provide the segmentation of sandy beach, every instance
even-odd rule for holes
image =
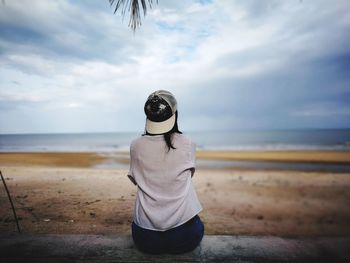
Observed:
[[[304,236],[348,236],[350,232],[350,173],[315,172],[271,170],[247,170],[227,168],[223,169],[204,168],[199,166],[193,179],[198,194],[203,206],[203,210],[200,215],[205,224],[206,234]],[[126,177],[127,168],[97,168],[99,164],[110,161],[111,156],[92,153],[0,153],[0,167],[13,198],[20,221],[23,233],[129,234],[136,189]],[[350,163],[350,156],[348,152],[276,152],[272,153],[256,152],[197,152],[198,159],[224,160],[295,161],[330,163]],[[0,234],[14,233],[16,230],[11,209],[2,183],[0,189]],[[128,154],[119,154],[118,162],[127,166]]]

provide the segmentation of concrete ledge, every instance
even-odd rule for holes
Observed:
[[[134,246],[130,236],[73,235],[22,235],[0,236],[0,262],[85,262],[221,262],[255,262],[278,261],[307,262],[350,262],[350,238],[318,238],[314,239],[304,238],[255,237],[245,236],[205,236],[200,246],[192,252],[180,255],[150,255],[139,252]]]

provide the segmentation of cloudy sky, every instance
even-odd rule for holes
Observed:
[[[148,12],[140,28],[134,33],[128,26],[128,14],[123,20],[120,13],[114,14],[107,0],[1,0],[0,5],[0,133],[90,132],[119,131],[143,131],[145,118],[142,107],[149,93],[158,89],[167,89],[175,94],[179,105],[179,127],[184,131],[203,130],[321,128],[335,128],[350,127],[350,5],[348,0],[211,0],[184,0],[180,1],[162,0]]]

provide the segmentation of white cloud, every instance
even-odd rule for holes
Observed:
[[[336,105],[333,103],[323,103],[321,104],[313,104],[303,107],[303,109],[296,110],[291,112],[292,117],[293,116],[310,118],[317,117],[327,117],[331,118],[339,116],[348,117],[350,117],[350,106],[346,106],[342,105],[343,106]]]
[[[6,2],[6,6],[0,9],[0,27],[6,29],[0,37],[0,46],[3,51],[0,55],[0,108],[12,111],[12,115],[2,114],[0,122],[6,122],[7,116],[23,116],[23,108],[33,113],[33,119],[43,113],[46,121],[55,115],[59,120],[62,113],[71,114],[69,123],[61,122],[60,129],[71,130],[75,119],[80,115],[87,121],[81,124],[81,128],[92,129],[101,124],[101,118],[108,124],[105,129],[128,130],[137,129],[141,126],[130,118],[144,122],[143,103],[148,94],[157,89],[169,89],[178,97],[180,106],[188,112],[181,117],[186,129],[196,129],[202,120],[211,124],[206,128],[214,127],[228,129],[241,125],[254,128],[256,114],[267,116],[269,124],[278,118],[296,117],[303,115],[314,116],[323,109],[314,110],[306,108],[288,115],[295,104],[302,105],[322,99],[332,93],[334,112],[342,112],[342,100],[349,92],[349,79],[344,72],[349,64],[341,59],[342,54],[349,54],[350,38],[345,34],[350,28],[350,12],[347,1],[338,0],[331,3],[324,1],[299,1],[295,0],[279,1],[214,1],[203,4],[198,1],[178,1],[162,0],[144,17],[142,26],[134,35],[118,15],[114,15],[108,3],[96,2],[44,1],[15,0]],[[279,112],[284,115],[272,116],[273,108],[280,107]],[[284,121],[290,126],[296,125],[296,118]],[[21,123],[12,121],[14,130],[20,129]],[[222,116],[213,118],[214,112],[222,112]],[[118,119],[119,126],[112,126],[114,119]],[[332,71],[328,69],[328,63],[333,63]],[[311,90],[318,87],[318,95]],[[328,87],[327,81],[335,83]],[[80,129],[77,124],[73,130]]]

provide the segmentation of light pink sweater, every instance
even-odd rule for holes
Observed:
[[[178,226],[186,222],[201,211],[202,207],[199,201],[192,182],[191,176],[195,168],[195,144],[190,141],[187,137],[181,134],[175,133],[172,139],[173,144],[176,149],[172,149],[168,152],[166,144],[162,135],[150,136],[146,135],[140,137],[132,142],[130,148],[131,161],[128,175],[132,176],[135,180],[138,186],[134,212],[134,223],[141,227],[152,230],[164,231]]]

